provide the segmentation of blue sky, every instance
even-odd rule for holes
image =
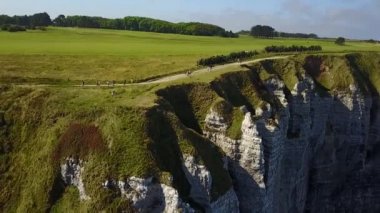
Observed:
[[[316,33],[321,36],[335,37],[340,36],[363,39],[371,38],[380,39],[380,0],[322,0],[318,1],[307,0],[187,0],[66,0],[54,1],[50,0],[0,0],[0,14],[16,15],[32,14],[38,12],[48,12],[53,18],[59,14],[70,15],[83,15],[100,16],[113,18],[133,15],[157,18],[175,22],[184,21],[198,21],[212,23],[236,31],[243,29],[248,29],[255,24],[264,24],[272,26],[278,31],[312,33]]]

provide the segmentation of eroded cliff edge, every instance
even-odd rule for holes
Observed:
[[[157,97],[155,105],[150,107],[125,107],[121,103],[110,106],[106,104],[71,106],[77,94],[63,98],[57,98],[47,88],[38,90],[3,87],[0,95],[2,99],[0,119],[1,143],[1,183],[0,206],[3,211],[28,211],[35,209],[42,211],[64,211],[69,208],[85,211],[105,211],[172,212],[372,212],[380,211],[380,99],[380,55],[374,54],[351,54],[343,56],[301,56],[283,60],[266,61],[246,67],[250,70],[225,74],[209,83],[199,83],[171,86],[156,91]]]

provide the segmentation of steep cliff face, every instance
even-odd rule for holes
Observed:
[[[212,83],[212,88],[224,101],[215,100],[213,104],[206,103],[210,108],[205,118],[203,134],[227,154],[230,174],[234,182],[234,189],[238,197],[241,212],[375,212],[380,210],[378,185],[379,179],[379,135],[379,104],[378,91],[379,59],[368,60],[365,67],[365,56],[350,55],[345,57],[307,57],[300,64],[296,61],[283,63],[263,62],[261,66],[251,67],[252,73],[226,75]],[[237,139],[230,136],[229,129],[233,126],[228,107],[240,110],[245,115],[241,125],[241,137]],[[179,113],[179,118],[186,119],[186,115]],[[197,109],[193,107],[195,114],[197,116]],[[175,106],[177,102],[171,102]]]
[[[380,212],[380,57],[375,54],[362,55],[298,57],[276,61],[265,61],[248,67],[250,71],[227,73],[208,84],[200,83],[172,86],[157,91],[156,106],[144,108],[127,108],[117,104],[108,107],[99,103],[95,108],[84,105],[79,109],[70,109],[71,97],[55,100],[49,91],[5,88],[0,88],[0,98],[16,97],[0,104],[0,133],[4,134],[0,139],[0,171],[6,175],[1,176],[0,211],[65,211],[69,209],[85,211],[191,212]],[[58,101],[68,107],[63,110],[47,107]]]

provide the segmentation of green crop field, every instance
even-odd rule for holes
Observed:
[[[206,37],[125,31],[90,29],[64,28],[55,28],[51,27],[46,31],[32,31],[12,33],[0,31],[0,82],[37,82],[42,83],[63,82],[84,80],[88,81],[105,80],[129,81],[145,79],[151,77],[173,73],[195,68],[197,61],[201,58],[221,54],[227,54],[234,51],[253,50],[262,50],[269,45],[322,45],[324,52],[380,51],[380,45],[354,41],[349,41],[343,46],[336,45],[333,40],[293,39],[258,39],[247,36],[242,36],[238,39],[215,37]]]

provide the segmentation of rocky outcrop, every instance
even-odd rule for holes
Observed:
[[[207,135],[213,142],[223,149],[229,157],[229,166],[233,179],[235,179],[235,186],[236,192],[239,198],[240,206],[242,211],[248,211],[254,209],[258,206],[262,206],[265,193],[264,174],[264,152],[261,138],[258,135],[257,125],[252,120],[251,113],[246,113],[242,126],[243,135],[241,140],[234,140],[227,137],[224,132],[218,132],[216,131],[208,132]],[[220,121],[224,119],[216,119]],[[211,128],[213,127],[209,126],[207,127]]]
[[[227,124],[220,122],[225,120],[222,115],[218,115],[211,109],[210,113],[206,118],[206,128],[213,130],[206,132],[207,137],[217,145],[222,148],[229,158],[229,168],[232,176],[235,181],[235,189],[239,199],[241,212],[261,212],[265,209],[269,210],[274,208],[273,204],[276,197],[280,175],[280,167],[282,148],[282,142],[284,139],[287,122],[282,122],[276,125],[271,124],[268,120],[271,113],[271,106],[264,109],[255,110],[262,117],[254,119],[251,113],[245,110],[245,117],[241,125],[242,137],[240,140],[234,140],[227,137],[225,133],[226,128],[213,128],[215,127],[226,126]],[[281,87],[273,92],[280,98],[284,105],[286,104],[285,96],[281,90],[284,85],[278,81],[272,81]],[[282,116],[287,117],[287,111],[284,110]]]
[[[189,182],[191,186],[190,195],[190,197],[205,209],[210,211],[210,194],[212,183],[212,178],[210,173],[206,168],[204,165],[200,165],[196,164],[195,159],[193,156],[184,156],[184,167],[183,169],[185,173],[186,177]]]
[[[182,201],[176,189],[173,188],[164,184],[154,183],[153,178],[149,178],[145,179],[135,177],[131,177],[124,181],[120,181],[108,180],[103,183],[103,187],[110,189],[117,189],[120,193],[122,197],[132,202],[133,207],[139,212],[194,212],[190,205]]]
[[[103,183],[103,187],[112,190],[117,190],[123,198],[131,201],[133,207],[139,212],[196,212],[200,210],[207,212],[238,212],[239,208],[239,202],[233,189],[231,189],[219,198],[212,202],[211,194],[212,184],[212,178],[211,174],[204,165],[197,163],[195,157],[190,155],[184,155],[183,158],[183,168],[182,168],[191,187],[189,196],[192,202],[196,204],[196,209],[181,199],[177,190],[171,186],[159,183],[152,177],[145,179],[135,177],[131,177],[125,180],[121,180],[117,181],[113,180],[108,180]],[[172,181],[172,177],[168,178]]]
[[[212,177],[210,173],[205,166],[197,164],[194,157],[189,155],[184,157],[184,171],[187,178],[191,186],[190,197],[202,207],[204,212],[227,212],[225,213],[234,212],[238,212],[239,208],[239,202],[235,192],[232,188],[216,200],[212,202],[211,193],[212,181]]]
[[[103,187],[110,189],[117,189],[124,198],[132,202],[133,207],[139,212],[197,212],[190,205],[181,199],[177,190],[173,187],[155,182],[153,178],[144,179],[135,177],[131,177],[126,180],[122,181],[108,180],[103,183]],[[188,180],[191,186],[190,196],[193,202],[197,203],[197,207],[202,207],[202,211],[207,212],[239,212],[239,202],[234,190],[231,189],[214,201],[212,201],[211,196],[212,178],[210,173],[204,165],[197,164],[194,157],[189,155],[185,155],[183,169]]]
[[[125,181],[118,181],[117,186],[120,191],[122,196],[131,201],[134,207],[137,211],[142,212],[194,212],[190,205],[182,201],[176,189],[166,185],[153,182],[153,178],[144,179],[132,177]],[[112,183],[106,182],[104,186],[108,186]]]
[[[196,212],[190,205],[181,199],[176,189],[170,186],[164,184],[154,183],[153,178],[144,179],[132,177],[125,181],[120,181],[116,182],[111,180],[105,182],[103,186],[110,189],[118,189],[123,197],[131,201],[134,208],[139,212]],[[234,190],[230,188],[230,190],[213,202],[210,202],[210,198],[203,195],[198,195],[192,194],[194,201],[203,207],[203,211],[208,212],[220,212],[222,213],[239,212],[239,202]],[[200,192],[195,190],[194,192]],[[204,198],[204,201],[200,200]]]
[[[61,172],[62,178],[65,184],[74,186],[78,189],[81,201],[82,200],[88,200],[91,198],[86,194],[82,177],[82,174],[84,169],[83,165],[83,161],[71,157],[66,159],[64,164],[61,165]]]

